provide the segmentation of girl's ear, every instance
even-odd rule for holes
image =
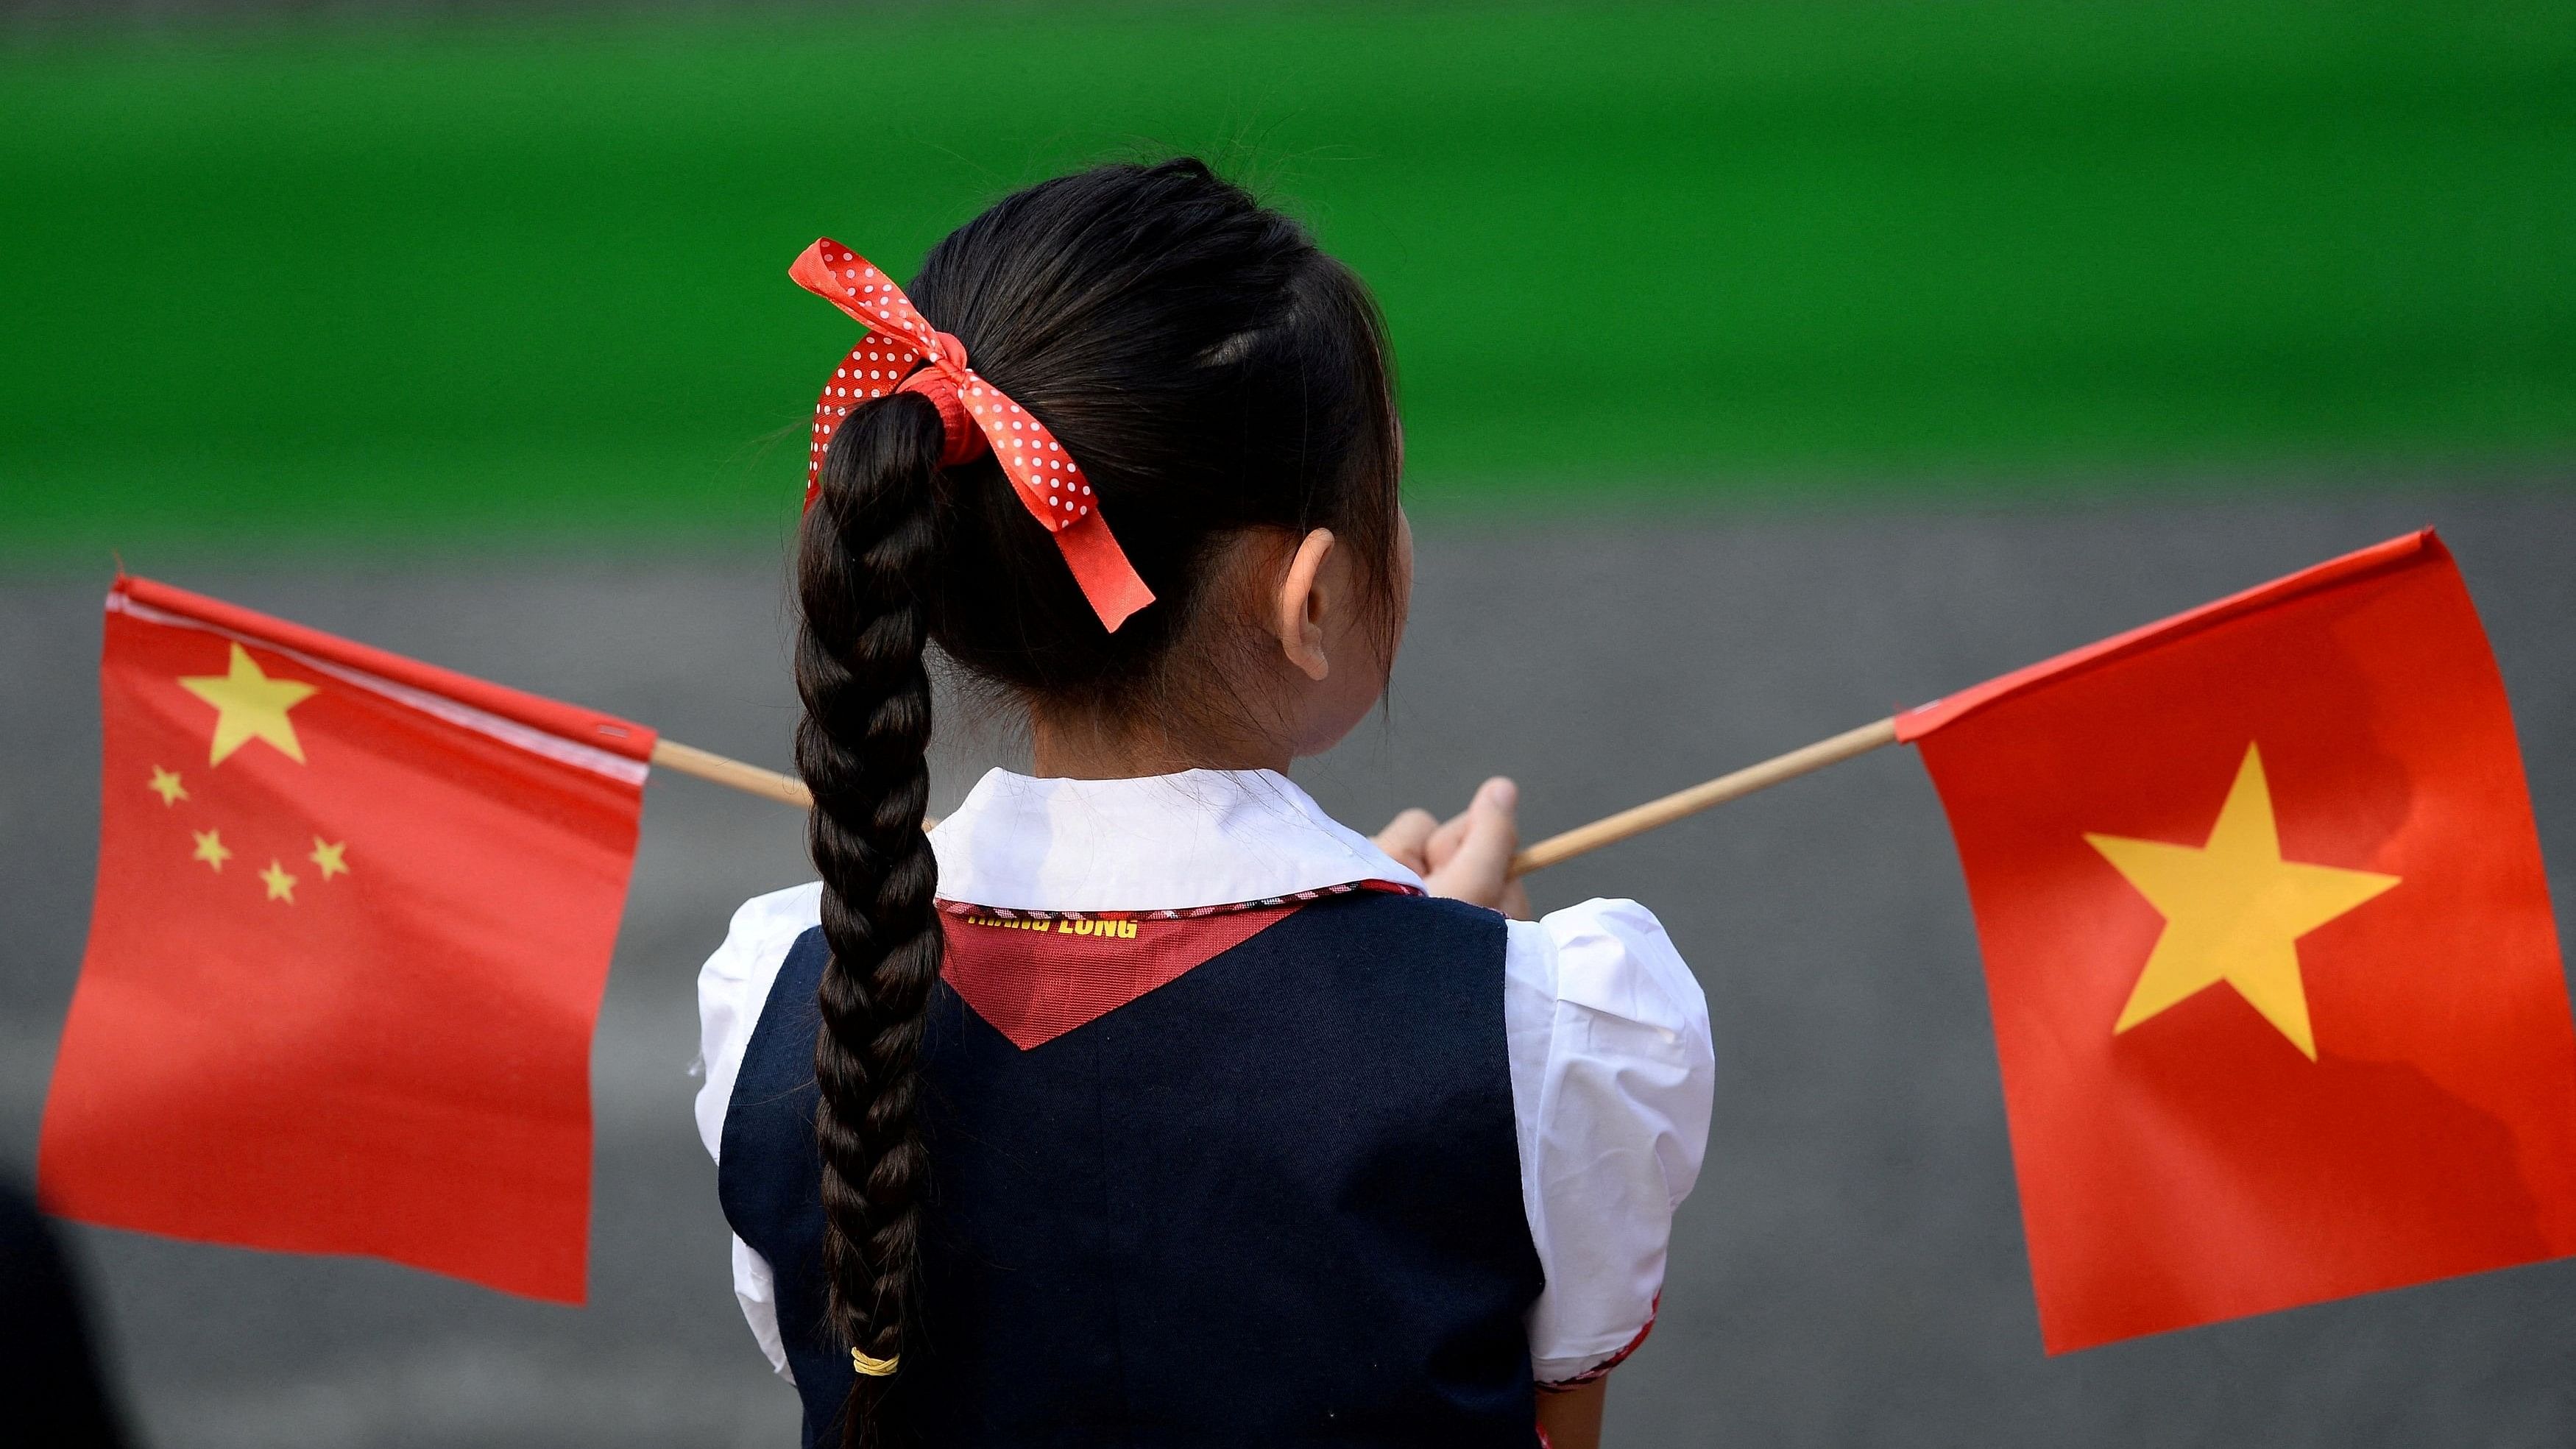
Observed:
[[[1331,530],[1316,529],[1306,535],[1288,564],[1277,594],[1273,625],[1286,659],[1312,681],[1321,682],[1329,675],[1326,618],[1334,609],[1348,607],[1348,601],[1333,597],[1335,581],[1325,571],[1337,543]]]

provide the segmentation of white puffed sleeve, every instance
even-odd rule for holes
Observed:
[[[703,1083],[695,1098],[695,1116],[701,1138],[711,1156],[720,1159],[724,1119],[750,1040],[775,980],[798,936],[819,923],[820,884],[814,883],[753,898],[735,912],[726,938],[701,969],[698,986]],[[737,1237],[731,1241],[731,1268],[735,1294],[753,1335],[778,1374],[792,1381],[778,1321],[772,1268],[758,1253]]]
[[[1510,922],[1505,964],[1506,1024],[1525,1208],[1547,1285],[1526,1320],[1536,1380],[1559,1388],[1600,1376],[1627,1356],[1649,1331],[1664,1278],[1672,1214],[1695,1184],[1705,1152],[1714,1081],[1713,1048],[1704,994],[1653,915],[1634,901],[1596,899],[1532,922]]]

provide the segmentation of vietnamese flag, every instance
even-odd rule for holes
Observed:
[[[2576,1037],[2507,699],[2469,596],[2445,547],[2428,531],[2375,547],[1900,715],[1898,737],[1918,742],[1954,830],[1982,945],[2043,1338],[2049,1352],[2576,1252]]]
[[[495,686],[142,579],[119,578],[108,598],[101,680],[104,745],[100,858],[91,932],[47,1101],[39,1152],[39,1192],[50,1212],[93,1223],[247,1247],[378,1256],[547,1300],[584,1299],[590,1170],[589,1048],[635,847],[651,732],[631,723]]]

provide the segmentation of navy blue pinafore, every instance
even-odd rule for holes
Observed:
[[[1118,1006],[1023,1049],[954,987],[990,918],[948,917],[951,975],[935,990],[925,1036],[923,1123],[932,1165],[922,1299],[887,1406],[890,1442],[940,1446],[1535,1446],[1525,1314],[1544,1284],[1523,1209],[1503,1014],[1504,919],[1478,907],[1412,895],[1355,893],[1305,903]],[[735,1232],[773,1267],[786,1352],[804,1401],[806,1445],[834,1444],[853,1369],[825,1330],[813,1054],[816,987],[827,956],[819,931],[807,931],[788,956],[750,1040],[723,1126],[718,1195]],[[1145,945],[1189,922],[1144,922]]]

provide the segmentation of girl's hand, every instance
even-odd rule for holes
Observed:
[[[1509,864],[1518,847],[1516,785],[1508,778],[1494,777],[1481,786],[1465,811],[1442,823],[1420,807],[1403,811],[1375,838],[1379,848],[1423,877],[1430,894],[1482,905],[1519,919],[1533,918],[1524,887],[1508,876]]]

